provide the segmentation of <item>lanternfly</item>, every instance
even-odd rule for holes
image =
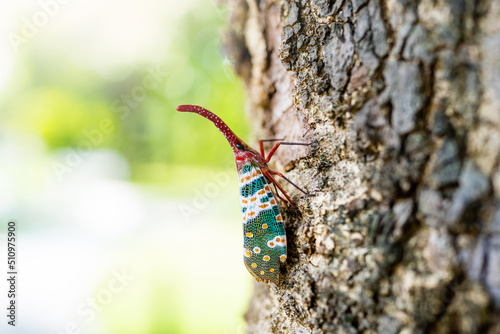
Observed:
[[[196,113],[212,121],[227,139],[233,150],[239,178],[244,240],[243,255],[245,265],[248,270],[257,281],[279,283],[280,273],[280,263],[286,263],[287,247],[283,218],[278,208],[276,200],[270,185],[271,183],[281,191],[289,203],[294,206],[290,198],[280,185],[272,176],[276,175],[282,177],[302,192],[307,194],[280,173],[269,169],[267,164],[280,145],[310,145],[305,143],[294,143],[278,141],[266,157],[264,151],[263,140],[259,141],[260,153],[250,147],[234,134],[232,130],[216,115],[204,108],[192,105],[179,105],[176,110],[183,112],[191,112]],[[279,195],[276,190],[275,195],[283,200]]]

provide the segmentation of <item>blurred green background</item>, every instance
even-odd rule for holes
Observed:
[[[19,233],[20,317],[16,333],[153,333],[245,333],[243,317],[253,283],[241,260],[241,227],[237,180],[232,153],[225,139],[210,122],[196,115],[175,112],[178,104],[199,104],[215,112],[242,138],[249,137],[244,110],[243,86],[233,72],[230,61],[220,53],[220,34],[226,23],[226,10],[209,0],[77,1],[42,0],[3,3],[0,8],[0,30],[3,37],[0,48],[0,235],[4,244],[7,220],[16,219]]]

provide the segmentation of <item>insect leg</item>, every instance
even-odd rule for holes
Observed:
[[[261,140],[260,139],[259,144],[261,148],[261,154],[263,158],[264,156],[267,164],[269,162],[271,158],[279,147],[281,145],[301,145],[306,146],[312,144],[310,143],[306,143],[288,142],[278,141],[273,147],[267,156],[268,157],[265,157],[264,153],[263,146],[263,141],[275,141],[272,139],[268,139],[270,140]]]
[[[274,188],[277,198],[278,198],[283,202],[286,204],[288,203],[288,200],[283,198],[283,197],[280,196],[277,188],[275,184],[271,182]]]
[[[265,159],[265,156],[263,143],[265,142],[280,141],[281,141],[285,139],[261,139],[263,140],[259,140],[260,153],[263,158]]]
[[[272,176],[271,173],[274,171],[263,171],[263,172],[266,176],[282,193],[286,198],[289,203],[296,209],[296,207],[291,199],[286,192],[280,185]],[[279,198],[279,194],[277,192],[277,194]]]
[[[275,175],[277,175],[283,178],[284,179],[300,191],[306,195],[310,195],[308,193],[299,187],[290,180],[284,176],[284,175],[279,172],[271,170],[269,170],[269,173]]]

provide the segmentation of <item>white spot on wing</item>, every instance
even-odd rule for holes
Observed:
[[[263,192],[263,194],[258,194],[258,190],[253,196],[247,197],[240,196],[240,200],[242,209],[246,207],[246,211],[242,213],[243,224],[245,224],[251,219],[257,217],[259,213],[263,210],[268,209],[273,206],[267,206],[267,208],[260,208],[259,205],[262,205],[261,199],[263,196],[267,196],[267,191]],[[251,184],[252,181],[261,177],[263,174],[259,167],[253,165],[249,172],[239,174],[239,184],[240,188],[247,184]],[[251,162],[247,161],[242,165],[244,166]],[[256,200],[252,201],[251,198],[256,198]],[[264,186],[268,184],[266,180]],[[245,177],[249,177],[248,181]],[[253,211],[254,215],[250,215]],[[253,173],[256,176],[252,176]]]
[[[274,248],[277,246],[286,246],[286,236],[276,236],[271,240],[269,240],[267,244],[269,248]]]

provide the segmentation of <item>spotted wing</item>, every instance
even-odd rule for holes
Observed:
[[[282,216],[279,211],[276,201],[266,178],[259,167],[251,162],[246,162],[239,171],[240,192],[243,224],[244,242],[244,263],[249,272],[259,281],[279,283],[279,270],[280,262],[285,262],[287,253],[286,244],[286,238]]]

